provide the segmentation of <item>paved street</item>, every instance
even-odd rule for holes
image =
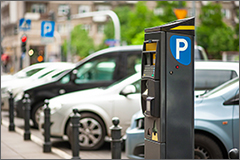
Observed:
[[[8,111],[2,111],[1,140],[1,159],[58,159],[72,159],[72,151],[68,142],[60,139],[51,138],[52,146],[52,153],[43,153],[43,148],[44,138],[39,130],[31,128],[31,141],[23,141],[24,125],[24,120],[19,118],[14,117],[15,132],[9,132],[8,129],[9,122],[8,115]],[[81,159],[111,159],[111,150],[110,143],[106,142],[103,147],[98,150],[94,151],[79,151],[79,155]],[[125,152],[122,152],[121,159],[127,159]]]

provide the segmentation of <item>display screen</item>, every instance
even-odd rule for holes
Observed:
[[[156,55],[157,43],[146,43],[146,51],[152,51],[150,52],[145,54],[145,59],[146,57],[145,64],[146,65],[155,65],[156,59]],[[153,51],[156,53],[151,52]]]

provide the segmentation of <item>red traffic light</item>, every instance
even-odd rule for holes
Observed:
[[[25,35],[23,37],[22,35],[22,39],[21,37],[22,42],[26,42],[27,38]]]

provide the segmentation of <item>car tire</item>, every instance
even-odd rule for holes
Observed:
[[[80,150],[94,150],[98,149],[104,144],[104,140],[106,135],[106,131],[105,126],[102,120],[96,115],[92,113],[80,113],[80,121],[79,136],[79,140]],[[72,144],[72,128],[70,125],[70,121],[67,126],[67,134],[70,144]]]
[[[42,102],[38,103],[37,103],[33,109],[31,113],[31,118],[33,122],[33,127],[37,129],[39,128],[38,124],[39,125],[38,121],[39,122],[38,118],[40,117],[40,113],[43,109],[43,107],[44,103]]]
[[[194,159],[223,159],[223,155],[221,150],[217,143],[213,140],[205,135],[201,134],[195,134],[195,144],[194,155]]]

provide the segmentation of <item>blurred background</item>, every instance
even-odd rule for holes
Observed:
[[[239,61],[239,1],[43,1],[1,1],[1,66],[2,73],[12,74],[34,63],[66,61],[69,62],[77,62],[95,51],[105,48],[122,45],[134,45],[138,44],[142,45],[144,40],[144,28],[157,26],[179,19],[195,16],[196,44],[201,46],[205,49],[209,59],[228,61]],[[95,13],[101,11],[100,15]]]

